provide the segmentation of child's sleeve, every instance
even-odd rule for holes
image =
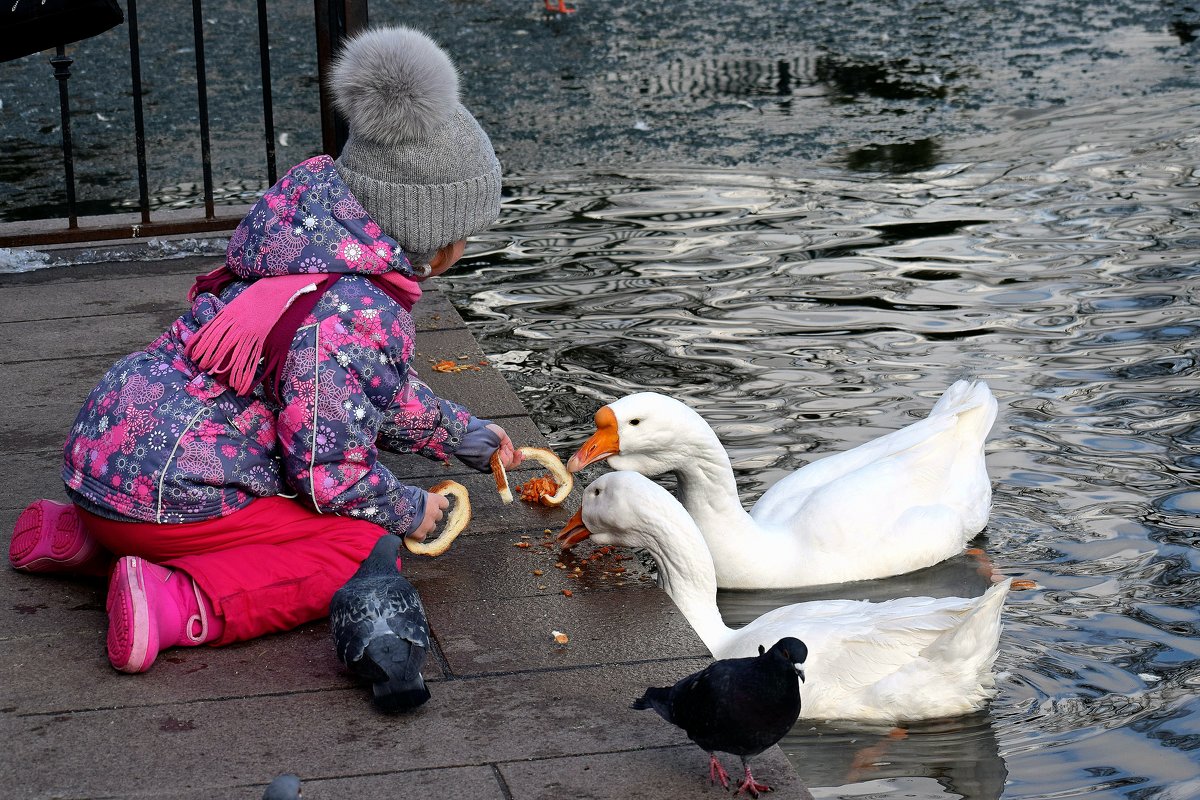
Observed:
[[[411,532],[422,520],[426,491],[403,483],[378,460],[377,438],[393,424],[391,402],[403,385],[407,369],[388,346],[380,347],[377,316],[345,321],[334,318],[308,328],[289,353],[280,387],[281,410],[278,417],[277,437],[281,446],[284,477],[300,498],[320,512],[340,514],[371,521],[400,536]]]
[[[378,441],[380,447],[391,452],[419,454],[435,460],[446,461],[459,450],[467,433],[477,427],[479,422],[463,406],[437,396],[425,382],[419,379],[407,364],[398,365],[403,377],[400,386],[381,423]]]

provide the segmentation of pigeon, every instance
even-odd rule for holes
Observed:
[[[416,708],[428,700],[430,695],[420,671],[430,645],[428,623],[417,591],[396,566],[401,540],[397,535],[388,534],[381,537],[355,574],[335,593],[330,605],[330,626],[337,656],[353,674],[372,683],[374,704],[381,712],[394,713]]]
[[[681,679],[674,686],[648,689],[631,707],[636,710],[653,709],[665,720],[683,729],[691,739],[710,755],[709,780],[728,788],[730,778],[713,751],[730,753],[740,757],[745,776],[736,793],[747,792],[753,797],[770,790],[769,786],[754,780],[748,760],[777,743],[794,725],[801,708],[799,682],[804,680],[803,664],[807,657],[807,646],[798,639],[785,636],[768,650],[759,645],[759,656],[718,660],[702,670]]]
[[[263,800],[298,800],[302,796],[299,777],[294,774],[286,773],[278,776],[269,784],[263,795]]]

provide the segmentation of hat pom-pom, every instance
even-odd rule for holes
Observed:
[[[429,136],[452,115],[458,103],[458,74],[448,55],[426,34],[405,27],[389,27],[370,30],[349,40],[335,62],[329,82],[335,105],[347,120],[352,134],[393,147]]]

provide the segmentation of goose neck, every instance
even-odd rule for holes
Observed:
[[[711,652],[716,652],[720,645],[732,632],[723,622],[716,600],[717,589],[715,569],[704,539],[688,520],[689,535],[670,548],[651,546],[650,551],[658,566],[660,584]]]
[[[712,520],[739,521],[748,516],[741,504],[732,468],[724,449],[718,443],[716,448],[698,454],[680,465],[674,472],[678,482],[680,501],[702,529],[706,529]]]

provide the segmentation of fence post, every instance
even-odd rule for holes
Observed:
[[[328,77],[333,60],[344,40],[367,28],[368,24],[368,0],[314,0],[322,133],[322,145],[325,153],[335,158],[339,155],[348,135],[348,128],[344,120],[334,110],[328,86]]]
[[[49,59],[54,69],[54,75],[59,85],[60,109],[66,191],[68,206],[68,227],[72,229],[77,228],[76,191],[74,175],[73,150],[68,83],[71,65],[74,59],[66,55],[64,45],[58,44],[55,55]]]

